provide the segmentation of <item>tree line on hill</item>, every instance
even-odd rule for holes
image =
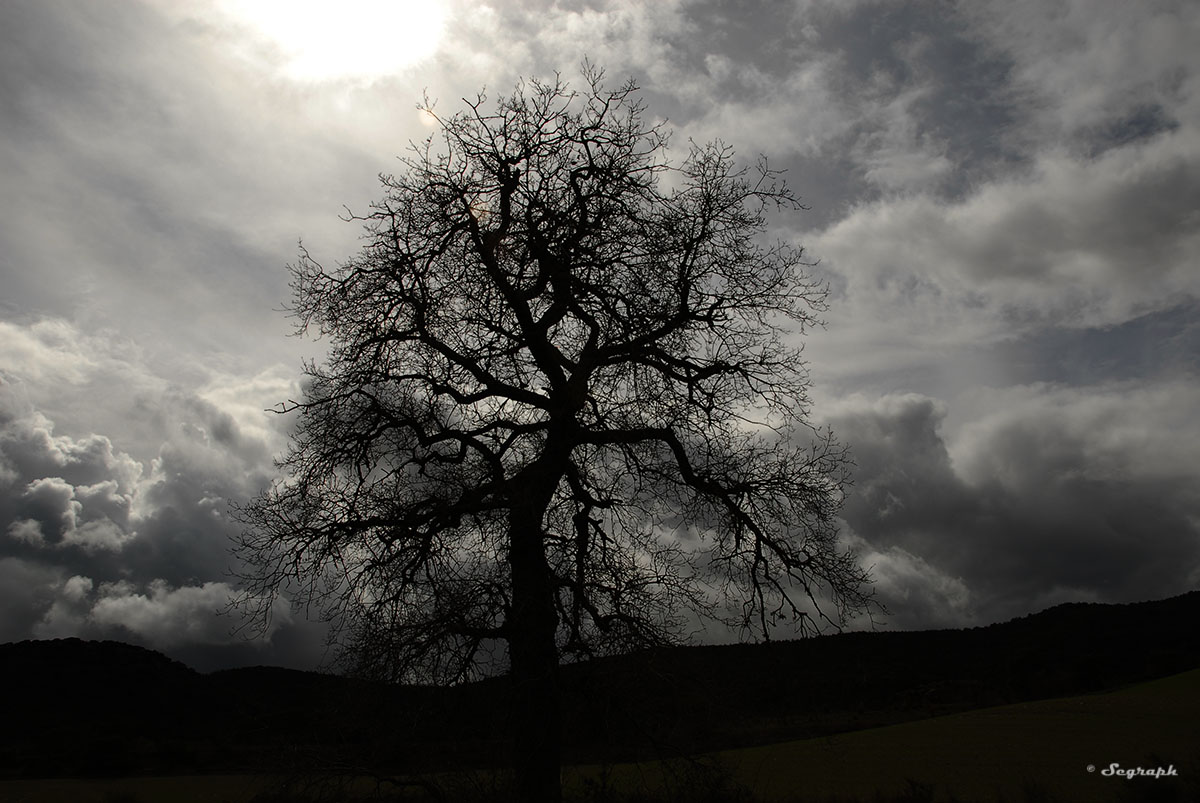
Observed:
[[[1200,591],[1165,600],[1124,605],[1068,604],[1008,622],[975,629],[908,632],[856,632],[769,643],[655,649],[563,666],[564,756],[568,762],[597,763],[659,758],[850,731],[994,705],[1105,690],[1200,667],[1200,634],[1188,624],[1200,617]],[[263,772],[322,765],[405,772],[499,765],[506,760],[507,728],[514,697],[504,676],[451,687],[391,685],[339,676],[266,667],[243,668],[203,674],[153,651],[127,644],[64,639],[0,645],[0,679],[6,692],[6,726],[0,736],[0,770],[6,777],[54,777],[226,771]]]

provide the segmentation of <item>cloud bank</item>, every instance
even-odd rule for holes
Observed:
[[[1138,601],[1187,592],[1200,583],[1200,466],[1194,459],[1200,428],[1192,412],[1200,401],[1200,382],[1152,386],[1113,385],[1083,389],[1036,385],[991,391],[986,411],[947,442],[942,430],[946,406],[918,393],[849,400],[832,421],[854,446],[857,484],[844,511],[850,541],[875,568],[881,600],[894,612],[893,624],[900,627],[994,622],[1067,601]]]
[[[238,631],[243,620],[228,608],[235,586],[230,575],[229,540],[239,526],[229,518],[229,502],[247,498],[264,485],[272,470],[270,449],[282,432],[260,408],[248,430],[272,434],[271,441],[245,432],[234,415],[198,394],[162,383],[134,362],[125,362],[117,374],[141,378],[127,386],[121,408],[134,411],[160,440],[153,456],[141,461],[101,434],[58,434],[55,421],[36,407],[29,384],[9,373],[0,374],[0,522],[0,572],[9,600],[2,633],[8,639],[78,636],[119,639],[167,650],[200,646],[212,649],[198,662],[220,665],[222,651],[241,660],[257,651],[260,660],[311,663],[321,650],[316,631],[291,652],[272,649],[275,632],[294,623],[285,600],[281,600],[263,639],[249,648]],[[97,374],[113,369],[113,360],[89,360],[87,339],[63,323],[42,323],[23,333],[25,349],[31,341],[46,350],[50,332],[59,364],[47,360],[42,366],[84,386],[98,383],[117,396],[120,392]],[[279,386],[261,379],[265,391],[279,392]]]

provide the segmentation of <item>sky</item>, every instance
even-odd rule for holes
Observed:
[[[340,219],[382,195],[377,178],[430,130],[416,108],[425,93],[446,113],[482,89],[503,94],[521,77],[576,76],[587,57],[614,81],[636,78],[651,117],[667,119],[676,148],[721,138],[749,163],[764,153],[810,209],[775,221],[774,235],[803,246],[831,291],[826,326],[806,336],[816,422],[830,425],[853,452],[855,485],[843,511],[842,538],[872,570],[877,594],[891,612],[875,626],[893,630],[986,625],[1070,601],[1124,602],[1167,597],[1200,587],[1200,70],[1200,3],[1109,0],[658,2],[271,2],[267,0],[3,0],[0,4],[0,641],[76,636],[142,643],[204,669],[255,663],[314,669],[327,659],[323,626],[281,602],[264,636],[249,641],[223,609],[236,586],[229,502],[248,499],[276,475],[272,460],[287,444],[287,420],[264,411],[299,392],[301,359],[321,357],[323,344],[290,336],[288,270],[302,244],[330,265],[360,248],[360,229]]]

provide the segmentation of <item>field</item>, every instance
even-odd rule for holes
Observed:
[[[249,776],[235,775],[213,775],[91,779],[49,779],[0,781],[0,800],[4,803],[158,803],[245,803],[269,788],[272,780]]]
[[[1200,669],[1112,692],[996,707],[898,725],[832,736],[708,754],[697,759],[570,768],[565,776],[569,799],[593,802],[629,800],[696,801],[938,801],[1174,801],[1200,800]],[[184,803],[247,803],[255,799],[279,803],[286,798],[269,792],[277,779],[231,775],[132,778],[15,780],[0,781],[0,801],[7,803],[149,803],[160,800]],[[1123,768],[1174,768],[1178,776],[1151,779],[1102,774],[1115,762]],[[463,798],[487,799],[477,782]],[[364,795],[374,786],[361,781],[354,787]],[[428,799],[415,793],[410,800]]]
[[[1114,692],[995,707],[894,726],[712,754],[711,774],[719,774],[749,792],[749,800],[874,800],[878,792],[885,799],[985,801],[1033,801],[1200,800],[1200,669]],[[624,789],[639,786],[662,790],[668,798],[675,780],[658,765],[612,767],[610,782]],[[1123,768],[1173,766],[1180,775],[1155,780],[1102,774],[1115,762]],[[590,777],[598,779],[600,768],[592,768]]]

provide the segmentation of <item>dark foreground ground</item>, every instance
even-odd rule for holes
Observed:
[[[886,727],[662,761],[570,767],[564,771],[567,803],[727,802],[832,803],[972,801],[1129,803],[1133,801],[1200,801],[1200,669],[1111,692],[994,707]],[[327,768],[276,775],[205,775],[152,777],[0,780],[0,800],[33,803],[144,803],[148,801],[274,803],[360,800],[393,803],[440,800],[467,803],[504,799],[503,777],[484,771],[416,775],[392,779],[349,773],[338,776]],[[1128,774],[1138,770],[1162,774],[1162,778]]]
[[[988,628],[914,633],[854,633],[792,642],[652,651],[564,668],[567,720],[563,741],[573,769],[567,782],[577,800],[644,800],[949,800],[958,788],[961,800],[1200,800],[1200,789],[1187,784],[1200,773],[1200,674],[1143,686],[1138,684],[1200,667],[1200,592],[1134,606],[1068,605]],[[484,800],[497,794],[495,774],[479,768],[503,761],[508,698],[503,678],[450,689],[383,686],[331,676],[262,667],[203,675],[156,653],[119,643],[64,640],[0,645],[0,680],[7,689],[0,745],[0,800],[230,800],[320,799],[312,780],[356,777],[351,788],[329,791],[328,800],[349,799],[376,790],[368,775],[432,780],[453,799]],[[1180,775],[1154,780],[1102,774],[1115,761],[1121,767],[1173,767]],[[438,799],[420,786],[406,788],[407,800]],[[378,790],[394,798],[399,788],[384,783]],[[56,784],[65,797],[45,797]]]

